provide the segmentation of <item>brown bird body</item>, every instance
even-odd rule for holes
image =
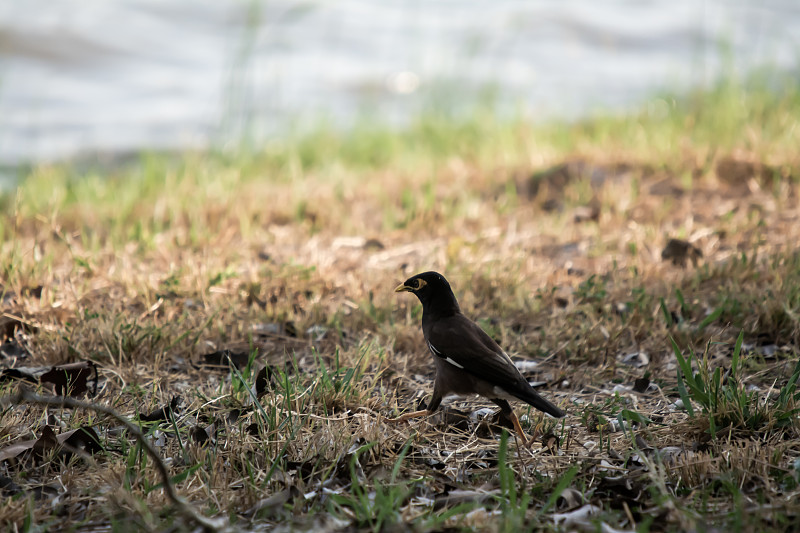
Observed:
[[[425,339],[434,358],[436,373],[433,394],[427,410],[410,413],[390,421],[401,421],[432,413],[439,407],[444,396],[451,394],[477,394],[487,398],[500,407],[502,412],[511,420],[519,437],[525,442],[525,438],[520,425],[507,400],[521,400],[554,417],[562,417],[566,414],[534,390],[500,346],[476,324],[463,315],[448,282],[441,274],[434,272],[425,272],[412,277],[396,288],[396,292],[411,292],[418,297],[423,307],[422,328]]]

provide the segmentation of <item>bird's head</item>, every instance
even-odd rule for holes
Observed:
[[[438,314],[452,314],[459,311],[459,307],[457,301],[447,280],[441,274],[431,271],[418,274],[408,279],[396,288],[394,292],[410,292],[418,297],[423,306],[423,313],[431,312]]]

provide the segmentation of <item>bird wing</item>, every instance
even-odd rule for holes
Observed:
[[[460,314],[434,321],[424,333],[430,349],[433,354],[470,373],[513,394],[522,383],[527,384],[509,356],[476,324],[463,315]]]
[[[445,318],[440,318],[422,327],[430,350],[434,355],[511,395],[554,417],[564,417],[565,413],[534,390],[521,374],[508,355],[476,324],[462,315],[459,314]]]

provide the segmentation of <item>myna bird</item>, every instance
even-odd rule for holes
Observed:
[[[500,407],[502,413],[512,421],[516,432],[523,444],[527,442],[519,422],[507,400],[521,400],[554,417],[563,417],[566,413],[540,396],[521,374],[510,358],[491,337],[476,324],[461,313],[458,303],[447,280],[438,272],[424,272],[410,278],[396,288],[394,292],[410,292],[417,296],[423,306],[422,325],[423,333],[429,349],[434,357],[436,372],[433,394],[426,410],[412,412],[388,421],[399,422],[433,413],[439,407],[444,396],[451,394],[477,394],[487,398]]]

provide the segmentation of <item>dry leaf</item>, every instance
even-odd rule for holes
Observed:
[[[54,366],[40,377],[41,382],[54,384],[56,394],[62,396],[69,394],[69,396],[80,396],[88,390],[87,382],[94,373],[94,383],[92,395],[96,395],[98,377],[96,364],[90,361],[79,362]]]
[[[140,415],[139,420],[147,422],[153,422],[166,421],[170,419],[170,413],[178,413],[178,406],[181,401],[181,396],[175,396],[168,405],[163,406],[145,415]]]

